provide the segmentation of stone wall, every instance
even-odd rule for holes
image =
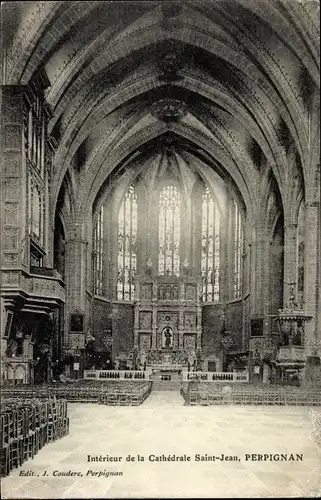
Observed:
[[[107,301],[96,297],[93,301],[92,308],[92,333],[93,335],[99,343],[101,342],[103,337],[107,332],[111,332],[112,326],[112,321],[110,316],[111,310],[111,304]]]
[[[122,353],[127,353],[133,348],[134,342],[134,310],[133,305],[129,304],[117,304],[113,310],[112,325],[113,347],[113,360]]]
[[[234,344],[232,347],[233,350],[242,350],[243,346],[243,333],[242,335],[243,329],[243,304],[241,300],[234,302],[230,303],[227,307],[227,318],[228,316],[227,325],[227,330],[231,331],[231,334],[233,338]]]
[[[205,356],[213,355],[214,354],[219,355],[220,349],[220,336],[223,324],[222,316],[223,312],[223,305],[209,305],[202,308],[202,338],[203,352]]]
[[[269,293],[270,299],[270,314],[276,314],[279,308],[282,308],[283,300],[283,270],[284,248],[284,242],[283,229],[281,223],[278,223],[275,229],[273,240],[270,246],[270,269],[269,273],[270,283],[270,289]]]

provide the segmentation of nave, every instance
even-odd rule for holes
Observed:
[[[0,51],[0,378],[1,382],[0,469],[2,496],[9,499],[38,498],[282,497],[320,497],[321,397],[321,310],[320,47],[319,0],[197,0],[93,1],[1,2],[2,36]],[[123,457],[122,461],[87,462],[88,456]],[[230,460],[193,460],[195,455],[238,458]],[[161,454],[186,458],[171,461],[156,460]],[[125,461],[129,453],[145,457],[145,461]],[[283,456],[300,457],[297,461],[279,459]]]
[[[303,497],[316,497],[320,495],[321,487],[320,478],[321,470],[320,451],[310,438],[312,427],[308,408],[304,407],[230,406],[200,407],[184,406],[184,400],[177,391],[153,391],[144,403],[137,407],[113,407],[94,404],[68,403],[70,431],[68,436],[46,446],[31,460],[2,480],[2,497],[7,499],[42,498],[82,498],[203,497]],[[194,461],[197,454],[201,456],[237,457],[241,460],[214,461]],[[272,454],[274,461],[244,460],[244,454]],[[155,461],[161,455],[191,456],[191,461]],[[122,457],[122,461],[87,462],[89,454],[96,456]],[[295,455],[303,454],[303,461],[278,461],[279,454]],[[79,472],[84,476],[61,476],[56,474],[70,471]],[[22,470],[33,472],[40,477],[20,476]],[[96,477],[91,474],[106,471],[110,477]],[[135,457],[135,461],[125,461],[129,454]],[[137,454],[146,459],[137,462]],[[45,480],[40,478],[46,469],[47,473]]]

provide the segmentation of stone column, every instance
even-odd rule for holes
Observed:
[[[136,304],[134,307],[134,348],[138,348],[139,346],[139,337],[138,339],[139,333],[138,334],[139,326],[139,304]]]
[[[285,307],[288,304],[290,295],[290,283],[297,285],[298,262],[297,261],[297,224],[292,222],[288,222],[285,226],[284,231],[284,283],[283,302]]]
[[[71,309],[78,310],[85,312],[85,292],[86,278],[87,256],[87,252],[88,242],[80,238],[74,238],[66,241],[66,250],[68,266],[68,301]]]
[[[178,349],[183,349],[184,333],[184,307],[180,306],[182,307],[179,307],[178,328]]]
[[[153,304],[152,307],[152,343],[151,348],[154,350],[158,349],[157,348],[157,308],[156,304]]]
[[[250,297],[251,301],[251,305],[250,312],[251,316],[263,316],[267,313],[268,301],[268,274],[267,270],[268,262],[268,256],[269,242],[266,231],[265,225],[258,224],[255,229],[255,237],[252,236],[251,249],[251,293]]]
[[[305,324],[305,336],[306,340],[313,340],[317,335],[317,316],[320,310],[320,304],[318,304],[318,280],[317,275],[320,264],[320,251],[318,248],[318,226],[319,222],[318,217],[319,208],[318,203],[313,203],[305,205],[305,261],[304,284],[304,291],[305,313],[312,316],[312,320]]]
[[[202,348],[202,309],[200,305],[197,305],[197,343],[196,348]]]
[[[86,286],[87,262],[88,242],[81,238],[80,234],[76,234],[66,241],[66,267],[67,271],[66,276],[66,291],[67,289],[66,300],[65,332],[69,332],[69,322],[70,314],[75,313],[86,314]],[[86,324],[84,321],[84,329],[86,328]],[[66,340],[68,339],[68,334]]]
[[[234,241],[232,218],[231,216],[232,212],[232,205],[233,201],[230,195],[228,195],[226,206],[226,225],[224,242],[222,250],[223,256],[222,275],[221,284],[223,285],[223,289],[221,291],[221,296],[225,304],[234,297],[233,291],[234,285],[234,275],[233,268],[234,258],[233,239]]]

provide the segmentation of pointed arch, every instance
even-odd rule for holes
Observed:
[[[138,227],[137,206],[137,196],[133,184],[127,191],[121,204],[118,214],[118,226],[117,241],[118,245],[117,258],[117,283],[116,296],[118,300],[124,300],[129,301],[134,300],[135,287],[134,278],[137,268],[137,231]]]
[[[220,213],[217,203],[208,185],[206,185],[202,196],[202,236],[201,259],[202,287],[202,296],[203,302],[217,302],[220,298],[220,289],[219,285],[220,273],[220,226],[221,222]]]
[[[104,226],[104,208],[105,207],[101,206],[97,219],[94,226],[93,237],[93,283],[94,295],[103,296],[103,260]]]
[[[159,197],[159,225],[158,230],[159,238],[158,261],[158,271],[159,275],[179,275],[180,271],[180,218],[181,198],[180,193],[177,187],[173,185],[167,185],[162,188]]]

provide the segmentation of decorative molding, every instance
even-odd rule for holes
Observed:
[[[140,284],[139,289],[139,295],[141,300],[151,300],[152,298],[152,284]]]
[[[186,286],[185,284],[185,299],[188,300],[195,300],[197,296],[197,289],[196,285],[191,284],[187,284]]]
[[[165,311],[158,311],[157,314],[157,323],[158,325],[169,324],[177,326],[178,324],[178,314],[177,312]]]
[[[193,330],[196,329],[197,325],[197,315],[194,313],[185,313],[184,316],[184,321],[185,329],[189,330]]]
[[[151,347],[151,337],[150,333],[140,333],[139,336],[139,349],[141,353],[144,352],[146,352],[145,353],[149,351]]]
[[[147,330],[151,329],[152,325],[152,314],[153,313],[149,312],[140,311],[139,318],[139,328],[142,329],[147,329]]]
[[[179,300],[179,289],[178,285],[163,284],[159,284],[158,287],[158,299],[161,300]]]
[[[160,77],[161,80],[172,81],[176,81],[181,79],[182,77],[178,75],[178,71],[183,68],[183,64],[181,56],[179,52],[175,50],[175,47],[173,47],[173,51],[168,53],[166,56],[161,59],[159,63],[160,69],[162,73]]]
[[[158,118],[163,121],[167,122],[178,121],[182,119],[186,115],[187,111],[187,105],[182,101],[175,99],[169,98],[165,98],[160,100],[153,103],[151,110],[152,115]]]
[[[39,27],[46,18],[56,3],[55,1],[42,1],[40,2],[36,2],[36,8],[30,13],[26,17],[26,25],[22,28],[20,34],[18,31],[18,36],[14,40],[10,48],[11,49],[6,50],[6,66],[9,75],[16,61],[26,45],[28,44],[32,34],[39,29]]]

